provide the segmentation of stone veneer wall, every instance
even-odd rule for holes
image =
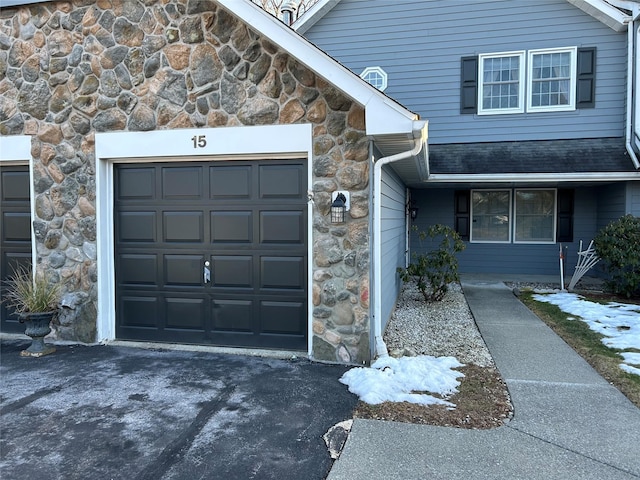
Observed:
[[[364,109],[210,0],[78,0],[44,3],[18,8],[3,8],[0,14],[0,135],[33,135],[32,148],[36,216],[33,220],[37,252],[37,266],[64,284],[63,312],[55,329],[58,338],[89,342],[95,341],[97,299],[94,132],[303,123],[313,123],[313,182],[314,201],[313,232],[313,356],[320,360],[361,363],[369,361],[368,141],[364,132]],[[329,224],[330,193],[337,189],[350,190],[352,206],[347,223],[337,226]]]

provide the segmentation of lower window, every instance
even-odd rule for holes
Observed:
[[[554,243],[556,236],[555,228],[556,224],[556,190],[543,190],[535,189],[533,190],[515,190],[515,232],[514,241],[528,243]]]
[[[474,242],[497,243],[510,243],[513,237],[513,243],[555,243],[556,237],[556,202],[557,191],[553,189],[510,189],[508,190],[472,190],[471,195],[471,222],[470,241]]]

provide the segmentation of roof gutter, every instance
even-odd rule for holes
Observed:
[[[589,182],[606,182],[619,181],[640,180],[640,172],[628,171],[630,172],[596,172],[574,173],[513,173],[491,174],[436,174],[432,173],[429,178],[429,183],[512,183],[525,181],[529,183]]]
[[[382,286],[382,280],[381,261],[382,257],[381,240],[381,217],[382,209],[381,202],[382,166],[418,155],[426,145],[428,121],[414,120],[412,131],[415,146],[410,150],[378,159],[374,165],[374,185],[373,262],[374,304],[373,320],[375,349],[375,354],[379,357],[388,357],[388,350],[383,339],[382,324],[382,300],[381,296]]]
[[[640,169],[640,162],[633,146],[634,132],[634,127],[639,128],[635,124],[634,119],[638,112],[638,96],[640,92],[634,92],[635,85],[638,81],[638,63],[640,59],[636,59],[638,52],[638,44],[635,33],[635,22],[640,14],[640,5],[633,4],[632,15],[627,24],[628,49],[627,82],[627,101],[626,124],[626,148],[628,152],[636,170]]]

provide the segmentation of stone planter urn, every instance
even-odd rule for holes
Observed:
[[[50,323],[58,312],[62,286],[43,273],[34,274],[30,267],[18,267],[7,281],[8,288],[5,296],[2,300],[17,314],[20,322],[26,325],[25,334],[32,338],[32,344],[25,350],[21,351],[20,355],[24,357],[40,357],[55,352],[55,348],[44,343],[44,337],[51,332]]]
[[[23,313],[19,315],[20,322],[25,324],[25,334],[33,339],[31,345],[26,349],[20,352],[20,355],[24,357],[39,357],[53,353],[56,351],[55,347],[44,343],[44,337],[51,332],[50,323],[56,314],[56,311],[48,311],[50,312]]]

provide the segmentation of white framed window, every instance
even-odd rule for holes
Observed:
[[[556,242],[557,219],[557,189],[527,188],[517,189],[471,190],[471,212],[470,241],[474,243],[511,243],[513,238],[513,243],[542,244]]]
[[[471,190],[471,220],[470,241],[481,243],[510,243],[511,239],[511,190]]]
[[[556,235],[557,189],[516,189],[514,197],[514,216],[515,220],[514,233],[514,243],[555,243]]]
[[[361,78],[379,90],[384,91],[387,87],[387,74],[381,67],[375,66],[377,67],[366,67],[360,75]]]
[[[524,79],[525,69],[525,51],[520,51],[508,52],[479,55],[478,114],[511,114],[524,112],[524,95],[525,83]]]
[[[534,50],[528,51],[527,106],[527,112],[566,111],[575,110],[576,76],[576,67],[577,47]]]

